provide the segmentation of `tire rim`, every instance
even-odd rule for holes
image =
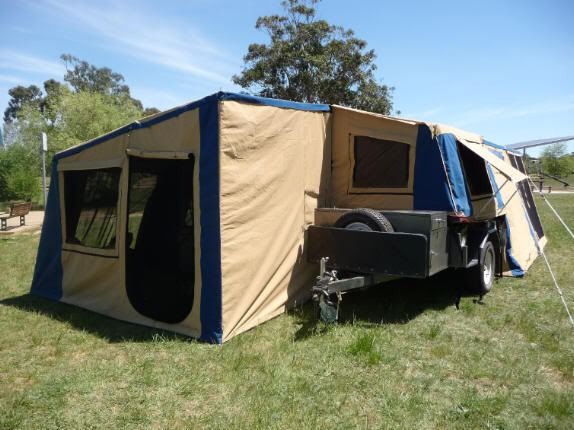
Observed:
[[[484,258],[483,271],[483,281],[485,286],[490,286],[492,282],[493,274],[494,270],[494,254],[493,249],[489,247]]]

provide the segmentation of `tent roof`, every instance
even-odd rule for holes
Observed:
[[[187,111],[195,109],[204,104],[221,100],[228,101],[237,101],[252,104],[299,110],[319,112],[331,112],[331,105],[324,104],[302,103],[247,95],[228,92],[219,92],[203,98],[141,119],[96,138],[73,146],[56,154],[54,159],[61,159],[75,154],[93,146],[134,130],[149,127],[177,116]],[[426,124],[432,131],[436,135],[451,133],[458,139],[477,143],[481,143],[506,150],[516,145],[511,145],[507,148],[484,140],[480,135],[441,124],[401,118],[374,113],[333,104],[333,108],[359,112],[363,114],[387,119],[413,125],[420,124]],[[571,135],[568,139],[574,139]]]
[[[302,103],[247,95],[227,92],[219,92],[196,101],[176,107],[136,121],[106,134],[86,142],[81,143],[58,153],[53,158],[58,159],[67,157],[82,151],[90,147],[111,139],[120,135],[136,129],[145,128],[177,116],[187,111],[195,109],[207,103],[223,100],[238,101],[253,104],[269,106],[273,106],[281,108],[320,112],[330,112],[330,106],[325,104]]]

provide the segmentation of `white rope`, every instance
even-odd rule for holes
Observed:
[[[574,240],[574,234],[560,216],[550,203],[546,197],[545,197],[541,188],[537,187],[530,177],[528,177],[529,180],[534,187],[534,188],[538,190],[541,197],[548,205],[559,220]]]
[[[543,250],[542,249],[542,254],[544,258],[553,280],[557,290],[559,294],[565,309],[567,313],[571,323],[574,329],[574,320],[569,310],[566,302],[563,295],[562,291],[559,286],[553,272],[546,256]]]
[[[541,249],[541,253],[543,256],[545,261],[553,280],[562,302],[567,313],[570,321],[574,329],[574,320],[570,312],[561,289],[560,288],[546,256],[543,249]],[[539,193],[544,201],[546,202],[563,225],[574,239],[574,235],[556,211],[542,193],[542,189],[537,187],[531,179],[532,178],[528,177],[529,181],[531,182],[535,189],[539,189]]]
[[[574,234],[569,228],[550,203],[547,198],[546,198],[541,194],[543,199],[548,205],[559,220],[563,225],[565,228],[569,233],[574,240]]]

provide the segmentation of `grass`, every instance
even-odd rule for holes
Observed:
[[[400,281],[344,296],[341,324],[331,325],[314,322],[312,307],[304,305],[231,340],[222,347],[200,343],[177,335],[117,321],[78,308],[28,296],[39,235],[32,233],[0,238],[0,428],[337,428],[495,429],[572,428],[574,424],[574,333],[541,257],[523,279],[501,279],[481,305],[474,297],[462,297],[459,311],[455,309],[456,290],[447,277],[438,277],[426,282]],[[536,199],[549,242],[546,251],[572,311],[574,307],[574,286],[571,265],[574,260],[574,242],[540,199]],[[552,195],[547,197],[573,229],[574,225],[574,195]]]

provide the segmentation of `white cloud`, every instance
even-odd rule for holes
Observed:
[[[27,55],[9,50],[0,50],[0,69],[17,70],[17,71],[37,73],[46,75],[62,77],[65,73],[65,67],[60,63],[43,59],[38,57]]]
[[[495,120],[506,120],[524,117],[544,115],[569,111],[574,110],[574,97],[564,97],[566,98],[555,99],[523,105],[516,104],[499,106],[489,106],[469,109],[453,116],[455,125],[463,127],[474,124]]]
[[[24,85],[27,81],[28,80],[15,76],[0,74],[0,81],[5,82],[12,84]]]
[[[97,3],[100,7],[93,7],[79,2],[67,3],[57,0],[46,0],[46,9],[65,17],[94,31],[98,36],[108,40],[105,47],[116,50],[133,57],[191,75],[214,83],[229,84],[231,71],[236,69],[236,59],[219,49],[215,45],[188,26],[178,25],[176,21],[162,22],[159,17],[141,15],[136,7],[127,9],[118,3]]]

